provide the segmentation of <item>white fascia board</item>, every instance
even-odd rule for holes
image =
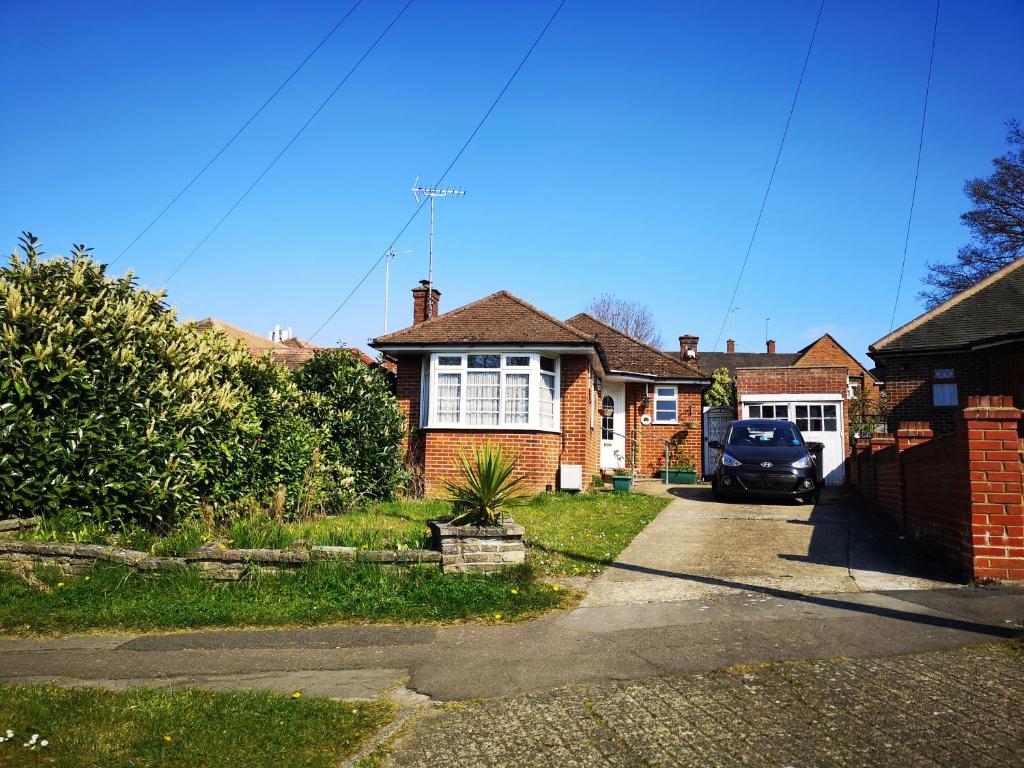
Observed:
[[[709,385],[713,382],[703,379],[688,379],[660,378],[652,375],[617,371],[613,371],[608,373],[605,379],[611,382],[619,381],[624,382],[652,383],[661,384],[684,385]]]
[[[484,344],[464,344],[388,345],[384,344],[373,347],[379,351],[394,354],[424,352],[449,352],[453,354],[480,351],[488,351],[503,352],[511,350],[522,350],[554,353],[559,354],[591,354],[594,350],[593,346],[584,345],[574,346],[535,344]]]
[[[737,398],[744,403],[770,402],[841,401],[846,397],[841,393],[802,393],[748,394],[738,393]]]

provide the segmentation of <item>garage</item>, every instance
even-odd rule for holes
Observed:
[[[760,418],[788,420],[795,423],[808,442],[819,442],[824,445],[823,460],[823,475],[827,485],[841,485],[845,478],[844,399],[842,393],[774,394],[748,394],[742,396],[742,418]]]

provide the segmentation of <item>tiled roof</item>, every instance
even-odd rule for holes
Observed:
[[[1024,258],[1021,258],[930,311],[918,317],[870,346],[870,352],[883,353],[969,349],[978,343],[1024,336]]]
[[[272,355],[273,359],[291,369],[298,368],[313,357],[317,351],[326,349],[310,342],[294,337],[281,342],[276,342],[216,318],[207,318],[194,324],[201,330],[215,330],[224,333],[229,339],[242,343],[253,357],[261,357],[268,354]],[[375,359],[355,348],[338,348],[345,349],[368,365],[375,365]]]
[[[566,324],[574,327],[594,337],[601,346],[604,358],[611,369],[617,372],[627,372],[672,379],[706,379],[706,376],[696,369],[686,364],[676,356],[658,350],[608,325],[585,313],[580,313],[566,321]]]
[[[735,352],[737,353],[700,352],[696,361],[700,369],[709,375],[719,368],[727,368],[731,377],[735,378],[737,368],[757,368],[788,367],[793,365],[800,357],[801,353]]]
[[[506,291],[502,290],[481,299],[408,328],[374,339],[370,344],[375,347],[409,346],[443,344],[457,345],[472,344],[541,344],[583,346],[593,346],[593,337],[562,322]]]

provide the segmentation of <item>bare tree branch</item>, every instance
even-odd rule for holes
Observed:
[[[592,316],[632,337],[657,348],[662,345],[662,338],[650,309],[645,305],[638,302],[621,299],[609,294],[603,294],[591,301],[586,311]]]

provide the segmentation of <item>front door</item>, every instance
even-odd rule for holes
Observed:
[[[605,383],[602,394],[601,411],[601,451],[600,460],[602,469],[613,470],[625,467],[626,463],[625,436],[625,384]]]

